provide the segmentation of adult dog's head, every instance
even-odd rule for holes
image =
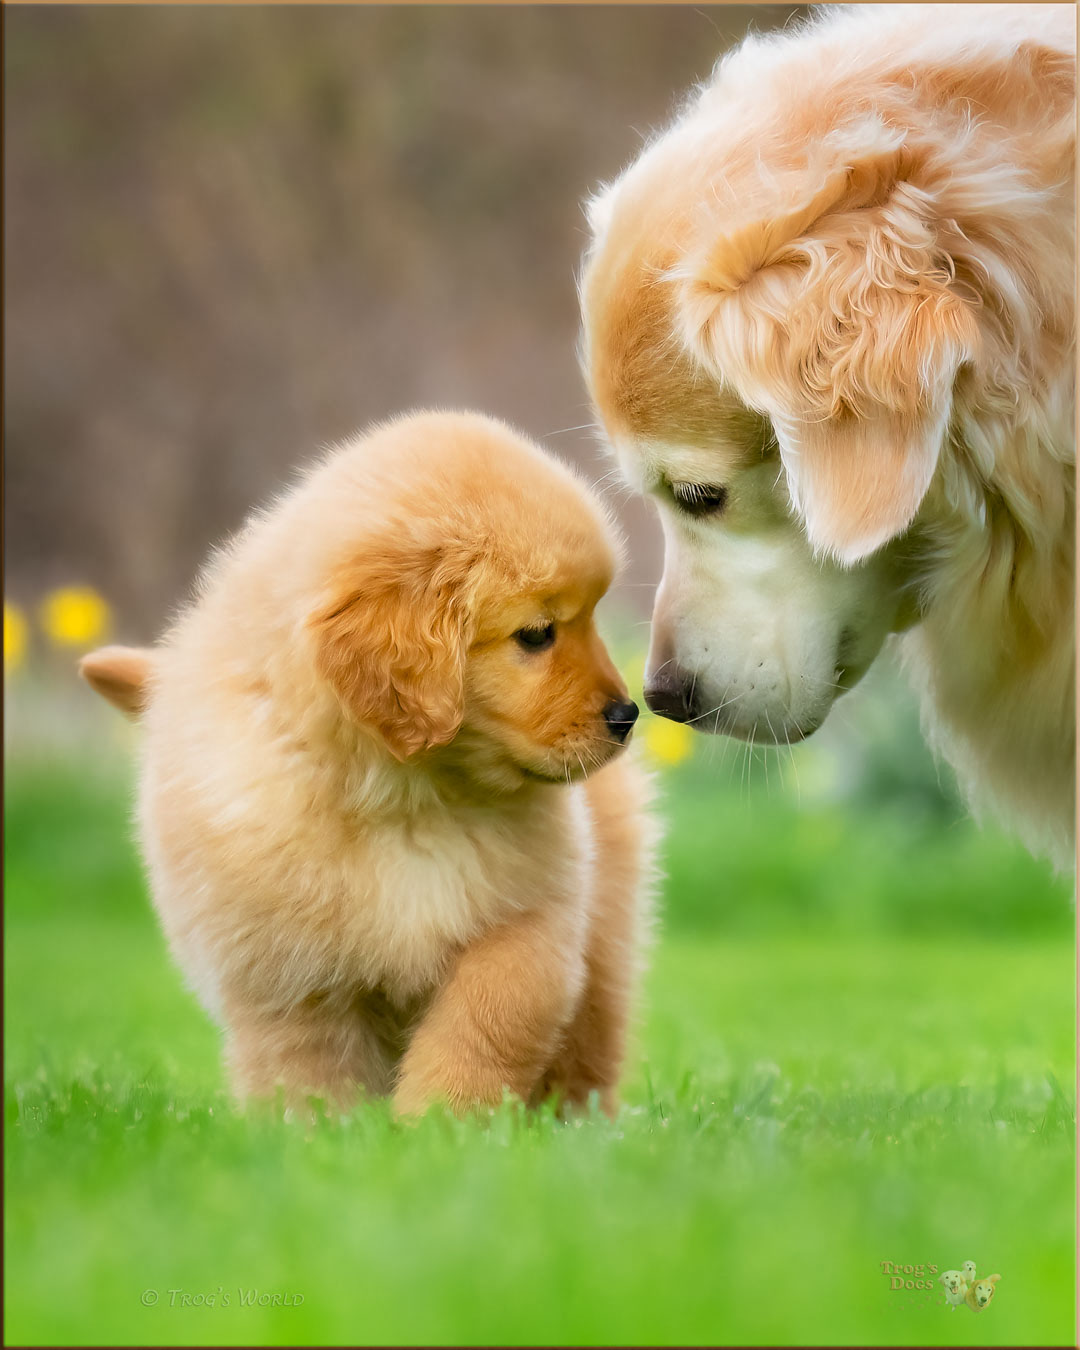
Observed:
[[[955,398],[976,388],[985,408],[1008,406],[1001,353],[1023,345],[999,293],[1015,283],[996,262],[996,251],[1037,219],[1028,184],[995,153],[995,139],[962,109],[1003,83],[1022,104],[1042,77],[1061,86],[1063,74],[1032,51],[1013,59],[1013,83],[979,55],[920,90],[903,73],[904,17],[888,41],[899,48],[896,78],[866,38],[812,35],[750,43],[728,61],[676,124],[589,205],[593,239],[581,281],[584,363],[596,407],[627,478],[657,502],[666,543],[665,568],[656,602],[645,698],[656,711],[707,730],[782,742],[801,738],[820,725],[836,696],[866,671],[888,633],[914,621],[913,556],[930,554],[918,531],[951,458],[950,427]],[[992,445],[969,451],[992,461]]]

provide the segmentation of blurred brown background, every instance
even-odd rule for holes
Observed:
[[[207,550],[318,446],[410,405],[475,406],[506,417],[600,478],[607,470],[590,429],[591,414],[576,363],[578,320],[574,276],[586,238],[581,201],[600,181],[614,176],[726,47],[748,30],[784,23],[793,6],[574,7],[5,7],[6,553],[8,595],[31,605],[47,587],[73,582],[97,586],[118,610],[122,637],[155,635]],[[633,548],[622,601],[644,611],[659,564],[658,536],[645,507],[615,494]]]

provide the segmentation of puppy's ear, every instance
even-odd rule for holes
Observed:
[[[466,569],[445,558],[437,548],[409,551],[389,543],[379,554],[356,559],[343,575],[334,598],[308,621],[315,640],[316,668],[332,687],[349,717],[378,731],[392,754],[402,762],[424,750],[447,744],[459,730],[464,710],[464,668],[468,634],[468,608],[464,588]]]
[[[815,549],[850,565],[869,555],[912,523],[933,477],[951,413],[953,383],[960,365],[976,355],[979,334],[971,305],[956,292],[953,268],[930,197],[906,179],[913,170],[912,156],[882,133],[865,154],[848,149],[838,166],[808,176],[819,185],[799,195],[807,173],[770,183],[743,222],[725,230],[677,270],[677,310],[683,341],[697,360],[748,403],[772,416],[793,502]]]
[[[147,649],[137,649],[120,646],[110,646],[87,654],[79,663],[79,674],[94,689],[131,719],[135,719],[144,711],[149,693],[149,683],[153,668],[153,652]]]

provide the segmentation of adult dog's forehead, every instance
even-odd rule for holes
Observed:
[[[677,343],[667,302],[671,288],[650,281],[634,291],[637,300],[622,298],[623,311],[592,323],[586,311],[587,326],[594,328],[586,345],[587,371],[595,405],[626,480],[639,491],[649,491],[663,480],[722,484],[733,473],[758,461],[774,435],[769,421],[698,367]],[[597,305],[617,307],[619,302],[606,298]]]

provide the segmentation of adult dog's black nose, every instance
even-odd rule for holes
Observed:
[[[637,705],[633,701],[619,702],[609,703],[603,710],[603,715],[611,733],[615,739],[622,743],[626,741],[637,719],[639,712]]]
[[[674,666],[660,673],[644,687],[644,698],[649,709],[658,715],[676,722],[684,723],[692,719],[692,699],[691,688],[684,674]]]

